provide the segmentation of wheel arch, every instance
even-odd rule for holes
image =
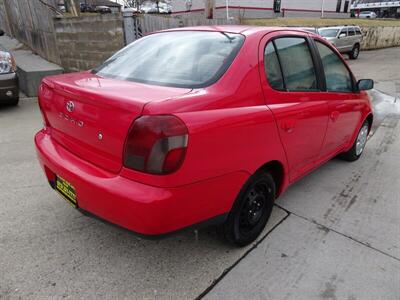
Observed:
[[[273,160],[266,163],[260,167],[256,172],[260,171],[269,172],[272,176],[275,182],[276,186],[276,198],[280,196],[282,193],[284,189],[286,177],[285,173],[286,175],[285,169],[283,163],[277,160]]]
[[[370,113],[366,116],[365,120],[368,121],[369,125],[369,132],[370,132],[372,127],[373,121],[373,115],[374,114]]]

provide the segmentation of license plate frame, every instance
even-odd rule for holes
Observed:
[[[78,204],[76,195],[76,191],[73,185],[63,178],[57,175],[56,174],[55,185],[55,189],[62,197],[65,200],[74,208],[78,208]]]

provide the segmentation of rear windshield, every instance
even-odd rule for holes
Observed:
[[[183,31],[179,32],[167,32],[150,35],[140,39],[124,48],[110,58],[101,66],[92,71],[100,76],[151,84],[175,87],[196,88],[207,86],[217,81],[228,68],[242,46],[244,39],[243,35],[221,32]]]
[[[318,31],[321,36],[326,37],[336,37],[338,32],[338,29],[321,29]]]

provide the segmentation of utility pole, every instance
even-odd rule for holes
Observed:
[[[325,0],[322,0],[321,9],[321,18],[324,18],[324,6]]]
[[[226,0],[226,17],[228,21],[229,19],[229,0]]]
[[[69,11],[72,15],[73,16],[79,16],[80,10],[78,11],[75,0],[65,0],[65,2],[67,5],[69,9]]]

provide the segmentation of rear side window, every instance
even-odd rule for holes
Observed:
[[[317,90],[317,81],[316,74],[310,50],[306,38],[288,37],[286,38],[279,38],[273,41],[275,46],[280,63],[285,85],[285,89],[289,91],[313,91]]]
[[[355,31],[356,31],[356,35],[361,35],[361,30],[358,28],[356,28]]]
[[[349,28],[348,31],[349,36],[354,36],[355,34],[354,28]]]
[[[328,91],[335,92],[353,92],[352,83],[352,77],[350,73],[347,68],[337,54],[332,51],[329,47],[325,45],[320,42],[316,41],[317,46],[322,62],[324,70],[326,81],[326,87]]]
[[[270,42],[265,49],[264,58],[264,65],[268,81],[272,88],[279,90],[284,90],[284,84],[280,67],[276,51],[274,46],[272,42]]]

